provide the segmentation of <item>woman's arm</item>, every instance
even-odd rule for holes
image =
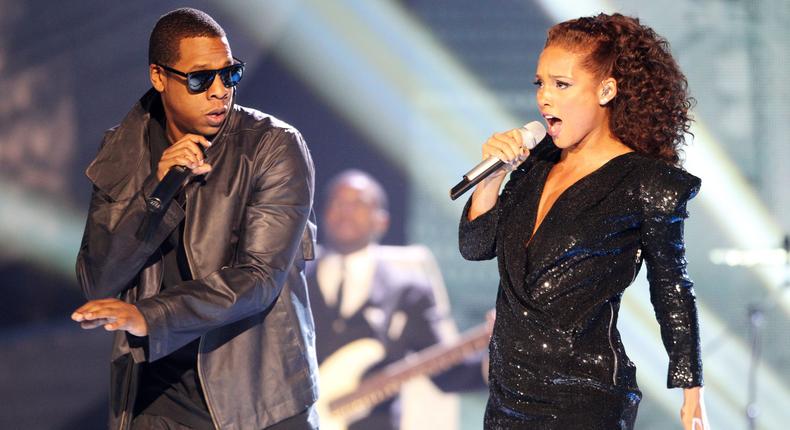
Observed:
[[[495,157],[507,162],[515,167],[526,159],[530,152],[523,147],[523,142],[521,133],[517,128],[503,133],[495,133],[485,142],[482,148],[482,159],[486,160],[490,157]],[[495,206],[499,196],[499,191],[507,173],[506,169],[499,169],[478,184],[473,194],[466,218],[470,221],[487,212]]]
[[[692,387],[684,389],[684,399],[681,411],[681,421],[685,430],[710,430],[703,395],[704,387]]]
[[[696,299],[692,282],[686,271],[684,232],[684,220],[688,215],[686,210],[687,202],[696,195],[700,185],[699,179],[679,169],[662,165],[654,172],[646,172],[646,179],[641,192],[644,208],[644,216],[641,231],[641,247],[647,265],[651,299],[661,330],[661,336],[669,357],[667,384],[669,388],[684,388],[684,401],[681,411],[681,419],[685,429],[708,429],[702,393],[702,367]]]
[[[487,260],[495,257],[496,241],[496,232],[498,224],[499,212],[498,207],[501,187],[507,173],[506,169],[500,169],[479,183],[463,211],[459,227],[459,249],[464,258],[470,260]],[[517,166],[527,158],[530,152],[522,147],[522,137],[520,131],[515,129],[504,133],[495,133],[484,144],[482,150],[483,159],[490,157],[496,157],[509,163],[513,166]]]

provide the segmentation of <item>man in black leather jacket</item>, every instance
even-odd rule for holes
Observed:
[[[151,89],[136,103],[120,125],[106,133],[98,155],[85,172],[93,185],[89,214],[77,262],[77,278],[88,300],[71,316],[85,328],[101,327],[116,332],[111,360],[110,429],[145,428],[216,428],[220,429],[317,428],[317,417],[313,407],[317,394],[314,328],[303,272],[305,260],[312,259],[315,230],[312,213],[314,171],[308,150],[298,130],[272,116],[234,104],[235,87],[243,72],[243,64],[233,57],[223,30],[209,15],[193,9],[180,9],[162,16],[152,32],[149,50]],[[147,209],[146,200],[173,166],[186,166],[192,173],[174,200],[159,213]]]

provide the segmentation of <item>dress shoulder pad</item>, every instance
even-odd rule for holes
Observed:
[[[647,159],[642,178],[640,194],[646,213],[676,214],[684,217],[687,216],[685,209],[687,202],[698,194],[701,184],[701,179],[679,168],[658,160]]]

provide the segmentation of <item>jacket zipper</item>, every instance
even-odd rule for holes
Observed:
[[[220,429],[215,417],[215,413],[213,412],[211,403],[206,386],[202,371],[200,359],[203,341],[203,336],[200,336],[196,361],[198,377],[200,384],[213,425],[216,429]],[[190,273],[190,277],[194,279],[194,274],[193,265],[187,239],[187,235],[189,226],[188,217],[189,219],[189,189],[185,189],[184,194],[185,208],[184,229],[182,237],[182,243],[184,247],[184,251]]]
[[[197,372],[201,387],[211,419],[215,429],[221,429],[215,417],[215,413],[213,412],[209,395],[203,375],[200,357],[203,343],[203,336],[200,336],[196,361]],[[188,203],[189,197],[189,189],[187,184],[184,191],[185,206],[184,231],[182,237],[182,242],[191,278],[194,278],[194,274],[193,265],[187,238],[188,229],[190,225],[188,221],[189,215],[189,207]],[[228,117],[226,118],[211,145],[215,145],[221,136],[222,136],[232,117],[235,104],[235,90],[232,95]]]
[[[131,367],[127,372],[127,389],[125,394],[123,411],[121,417],[118,428],[121,430],[127,429],[131,423],[127,424],[127,422],[131,414],[128,407],[129,405],[132,380],[135,378],[135,374],[136,364],[132,363]]]
[[[124,406],[122,410],[121,420],[120,420],[118,428],[120,430],[126,429],[126,422],[128,419],[129,413],[128,409],[129,403],[129,393],[131,390],[132,377],[131,373],[133,373],[131,367],[127,372],[127,387],[124,400]]]
[[[134,368],[135,364],[132,364],[133,367],[127,372],[127,388],[125,397],[123,410],[121,418],[119,425],[119,429],[122,430],[126,429],[126,422],[129,416],[129,403],[132,381],[134,378]],[[159,276],[157,292],[161,291],[162,281],[163,283],[163,274]],[[164,254],[159,249],[158,251],[160,255],[160,262],[164,268]]]
[[[134,368],[135,364],[132,364],[133,367],[127,372],[127,378],[126,376],[127,384],[127,388],[125,398],[123,402],[124,404],[123,410],[119,424],[119,429],[122,430],[126,429],[126,422],[129,416],[129,404],[132,381],[134,378]],[[161,287],[163,280],[163,275],[160,275],[158,283],[157,292],[161,291]],[[164,256],[160,249],[158,250],[160,257],[160,262],[164,268]]]
[[[613,306],[611,302],[609,302],[610,308],[610,320],[608,330],[608,337],[610,348],[611,348],[614,360],[614,364],[612,376],[613,385],[617,385],[616,378],[618,367],[618,363],[617,354],[612,341],[612,329],[614,318],[614,310]]]

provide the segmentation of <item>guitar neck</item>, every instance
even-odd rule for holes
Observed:
[[[412,379],[419,376],[432,376],[445,370],[461,362],[468,356],[485,349],[489,342],[490,334],[486,325],[482,324],[464,333],[459,340],[450,345],[438,344],[408,356],[403,359],[388,366],[362,381],[354,392],[337,398],[329,402],[329,410],[333,413],[341,416],[352,415],[360,410],[368,409],[398,394],[403,384]]]

